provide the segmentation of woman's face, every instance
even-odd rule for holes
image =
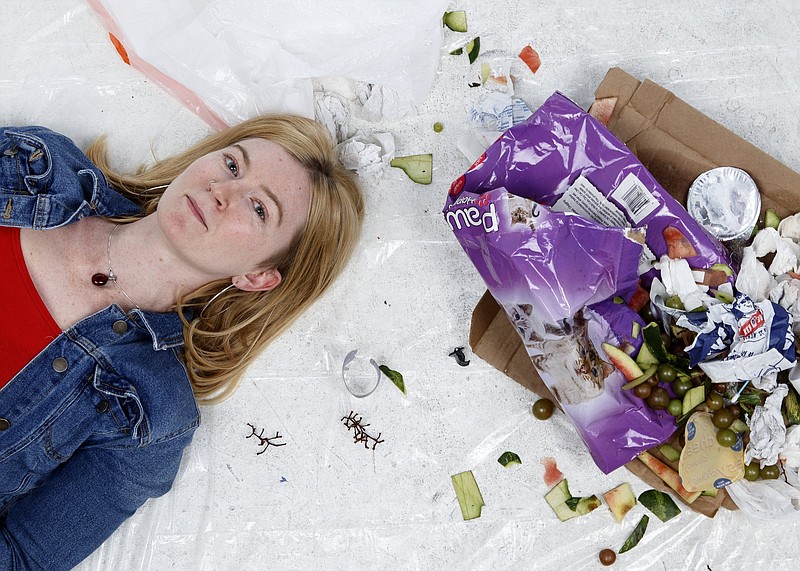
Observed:
[[[227,148],[205,155],[193,163],[169,185],[159,202],[157,213],[159,224],[173,252],[193,268],[208,275],[209,280],[234,276],[233,282],[241,289],[252,290],[270,289],[279,283],[281,277],[275,268],[263,268],[262,263],[286,248],[305,225],[310,205],[310,185],[304,168],[279,145],[264,139],[255,138],[241,141]]]

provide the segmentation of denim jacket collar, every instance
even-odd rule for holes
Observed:
[[[182,346],[184,341],[183,334],[183,324],[179,316],[176,312],[165,313],[149,312],[138,309],[134,309],[128,314],[131,319],[138,321],[145,327],[152,337],[153,341],[153,348],[156,350],[162,350]]]

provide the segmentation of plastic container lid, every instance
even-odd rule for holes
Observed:
[[[687,210],[692,217],[714,236],[722,241],[728,241],[748,238],[756,224],[760,213],[761,203],[760,194],[754,180],[744,171],[734,167],[719,167],[703,173],[690,185],[687,200]]]

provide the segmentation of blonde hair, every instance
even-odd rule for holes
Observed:
[[[112,186],[142,204],[144,216],[154,212],[164,188],[153,192],[153,187],[166,186],[198,158],[248,138],[262,138],[277,143],[302,165],[310,181],[311,203],[305,227],[285,250],[264,263],[264,267],[277,267],[283,278],[278,287],[268,292],[245,292],[233,287],[216,297],[231,281],[218,279],[178,299],[177,310],[184,322],[185,360],[196,398],[203,404],[217,403],[228,397],[238,385],[245,370],[262,350],[283,331],[326,290],[336,276],[342,272],[357,243],[364,215],[363,197],[354,175],[338,162],[328,131],[316,121],[293,115],[267,115],[254,118],[212,135],[179,154],[139,169],[134,175],[119,174],[109,163],[105,139],[97,140],[87,151],[87,155],[104,173]],[[190,320],[185,316],[187,308],[194,317]]]

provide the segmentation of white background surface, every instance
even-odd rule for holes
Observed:
[[[418,116],[388,125],[359,121],[355,102],[351,129],[392,132],[399,154],[434,153],[433,185],[416,186],[397,168],[366,184],[367,218],[360,246],[344,278],[253,365],[239,391],[223,405],[203,409],[203,423],[187,454],[172,493],[148,503],[83,564],[80,569],[150,570],[171,569],[599,569],[596,554],[603,547],[618,549],[645,509],[639,506],[619,525],[604,506],[581,519],[560,523],[544,501],[542,456],[554,456],[576,495],[598,495],[627,480],[637,495],[648,487],[623,469],[605,476],[595,466],[563,414],[541,423],[529,414],[534,396],[477,358],[464,369],[447,355],[457,345],[467,345],[470,314],[485,288],[440,215],[449,183],[469,166],[454,144],[480,91],[466,86],[475,72],[463,57],[443,55],[432,93]],[[636,0],[461,1],[450,8],[467,10],[471,32],[480,32],[483,49],[514,54],[530,41],[543,58],[537,75],[522,75],[516,92],[534,109],[556,89],[586,108],[608,67],[619,65],[637,77],[652,79],[794,169],[800,170],[800,39],[797,33],[800,8],[793,0],[704,2],[677,0],[653,3]],[[78,0],[0,2],[0,124],[39,123],[64,132],[83,145],[107,132],[118,164],[131,169],[148,159],[152,141],[158,155],[169,154],[210,129],[159,87],[120,60],[95,16]],[[653,517],[641,545],[616,560],[618,569],[795,569],[800,556],[800,523],[751,523],[740,514],[722,511],[713,521],[687,510],[665,525]],[[338,375],[344,353],[355,347],[404,374],[408,394],[404,396],[385,379],[374,394],[361,401],[348,396]],[[481,518],[464,523],[450,481],[451,473],[472,469],[486,502]],[[386,440],[373,452],[356,443],[339,419],[354,409]],[[282,436],[286,445],[258,455],[247,422]],[[524,464],[505,470],[495,461],[504,450],[517,451]],[[437,135],[430,126],[442,121],[445,130]],[[447,33],[445,48],[457,37]]]

